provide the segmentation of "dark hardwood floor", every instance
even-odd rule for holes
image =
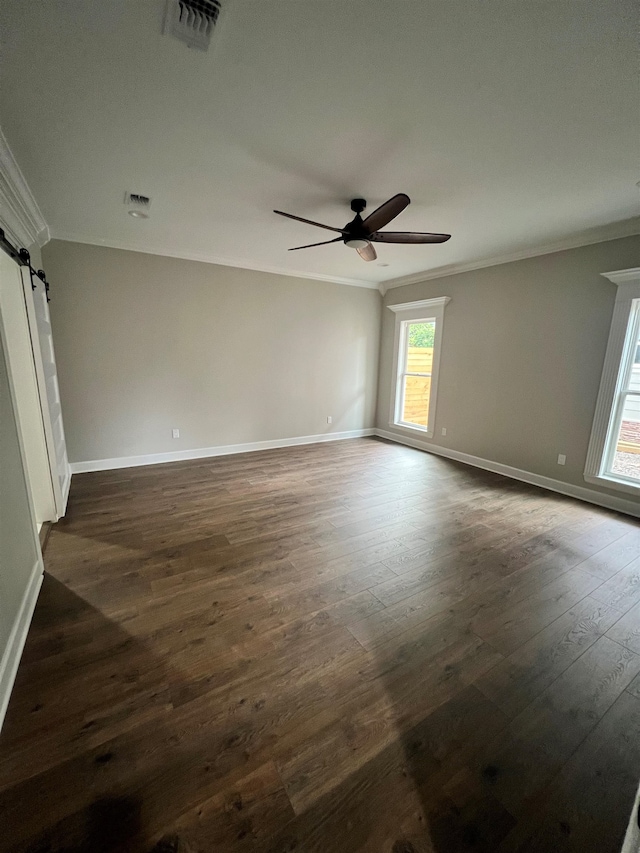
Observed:
[[[73,477],[68,516],[51,530],[45,557],[47,572],[0,742],[0,849],[33,853],[123,851],[306,853],[500,853],[618,853],[640,775],[640,528],[633,519],[398,445],[364,439]]]

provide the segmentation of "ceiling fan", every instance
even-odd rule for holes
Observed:
[[[443,243],[450,239],[451,235],[438,233],[400,232],[383,232],[379,230],[400,214],[410,203],[410,198],[404,192],[395,195],[362,220],[361,213],[366,207],[366,201],[360,198],[352,199],[351,210],[355,212],[355,217],[343,228],[337,228],[316,222],[278,210],[273,211],[285,217],[336,232],[342,235],[331,240],[292,248],[288,251],[293,251],[342,241],[347,246],[356,250],[365,261],[374,261],[377,257],[373,242],[405,244]]]

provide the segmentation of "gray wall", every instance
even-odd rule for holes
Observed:
[[[617,286],[600,276],[604,272],[637,266],[640,262],[640,237],[630,237],[391,289],[385,296],[382,321],[377,426],[388,431],[403,432],[389,426],[394,315],[386,305],[442,296],[452,297],[446,309],[434,438],[431,443],[584,487],[584,467]],[[558,453],[567,454],[566,466],[557,465]],[[446,438],[441,435],[442,426],[447,428]]]
[[[52,286],[51,314],[69,458],[73,462],[184,450],[368,428],[374,426],[381,302],[378,291],[69,242],[53,241],[43,249],[43,263]],[[180,428],[180,439],[170,437],[173,428]]]

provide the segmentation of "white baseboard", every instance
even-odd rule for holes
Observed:
[[[70,464],[72,474],[142,466],[250,452],[301,445],[371,436],[375,434],[374,428],[363,429],[255,442],[171,452],[77,462]]]
[[[574,498],[636,517],[640,517],[640,503],[608,495],[589,488],[578,486],[503,464],[437,445],[428,443],[406,436],[379,429],[376,429],[374,434],[382,438],[464,463],[476,467],[496,473]]]
[[[27,635],[43,579],[43,564],[39,558],[34,566],[16,618],[0,662],[0,730],[3,723]]]

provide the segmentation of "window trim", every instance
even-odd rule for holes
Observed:
[[[386,306],[395,313],[395,325],[389,422],[389,426],[394,429],[405,430],[409,433],[418,433],[428,438],[434,437],[439,374],[442,342],[444,326],[444,310],[451,297],[440,297]],[[406,356],[404,344],[407,324],[415,322],[435,320],[436,326],[435,333],[427,427],[409,424],[400,420],[401,403],[403,394],[400,388],[400,378],[404,373],[403,369]],[[401,360],[400,355],[401,343],[404,348]]]
[[[607,448],[608,439],[617,418],[618,400],[630,350],[633,343],[632,339],[638,320],[632,316],[635,301],[640,299],[640,267],[602,274],[618,287],[595,412],[584,472],[584,481],[638,496],[640,492],[640,482],[636,485],[629,479],[606,472],[610,460],[611,448]]]

